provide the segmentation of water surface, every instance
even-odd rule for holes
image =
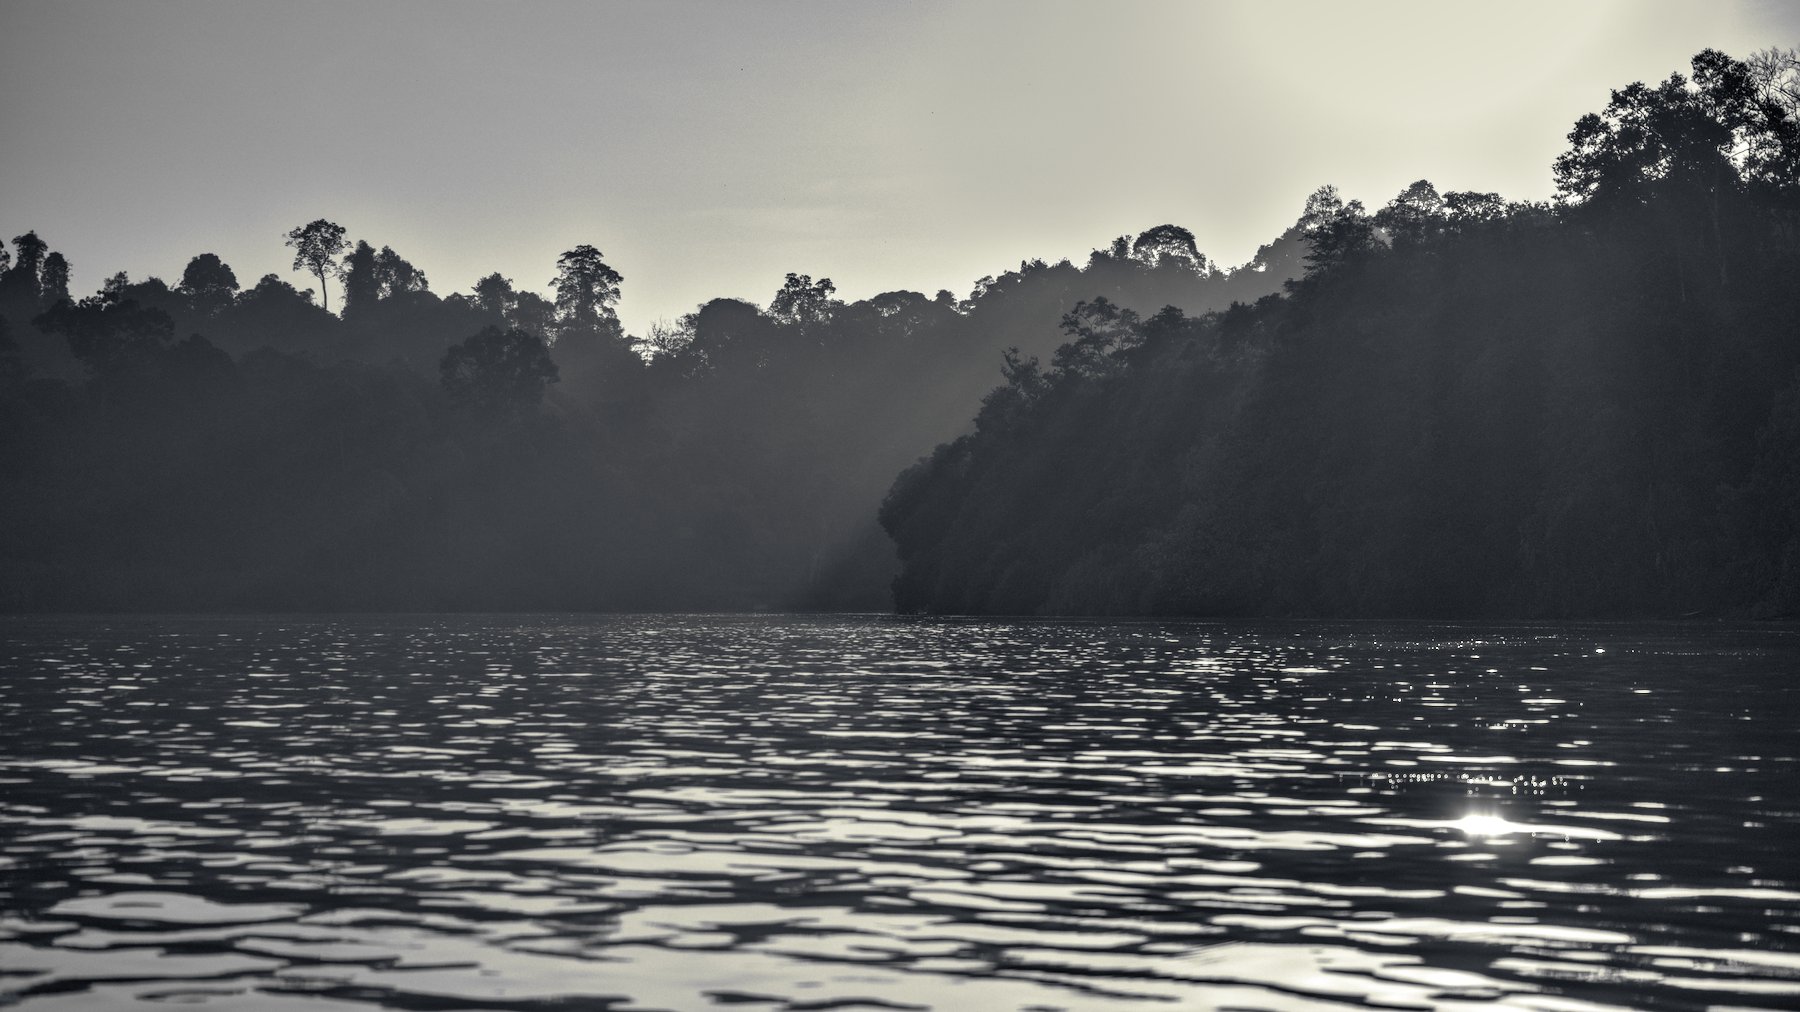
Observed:
[[[192,1007],[273,1012],[390,1009],[1527,1009],[1800,1007],[1799,635],[1787,628],[973,622],[867,617],[546,617],[13,619],[0,622],[0,998],[26,1010]]]

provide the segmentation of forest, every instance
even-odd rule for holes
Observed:
[[[1097,295],[1073,307],[1060,324],[1069,339],[1048,362],[1012,355],[1004,385],[987,395],[972,431],[944,444],[898,479],[880,514],[903,559],[895,603],[905,612],[1484,617],[1791,616],[1800,612],[1800,76],[1792,50],[1738,61],[1709,50],[1695,57],[1691,74],[1617,90],[1604,110],[1579,119],[1554,165],[1555,202],[1516,203],[1414,183],[1375,213],[1325,187],[1310,197],[1298,228],[1308,245],[1304,271],[1278,294],[1216,313],[1142,312]]]
[[[1297,234],[1271,244],[1247,270],[1227,274],[1202,258],[1187,230],[1166,226],[1114,241],[1083,265],[1034,261],[976,283],[969,297],[896,291],[846,305],[830,280],[792,273],[766,306],[719,298],[642,337],[624,334],[615,311],[625,280],[588,244],[546,261],[553,299],[494,274],[444,297],[394,248],[350,240],[342,226],[320,218],[289,233],[295,267],[318,287],[301,291],[273,274],[246,285],[214,254],[193,255],[175,282],[113,275],[95,295],[70,299],[67,261],[34,232],[14,238],[0,278],[0,607],[13,611],[214,610],[640,610],[889,609],[896,559],[875,513],[895,475],[938,442],[957,436],[996,379],[1005,347],[1053,349],[1065,308],[1098,292],[1123,304],[1204,312],[1275,291],[1305,255]]]
[[[1776,49],[1739,61],[1709,50],[1660,85],[1632,84],[1573,127],[1549,203],[1413,184],[1374,213],[1325,186],[1305,200],[1295,224],[1238,267],[1216,265],[1186,228],[1164,224],[1105,242],[1082,263],[1030,261],[976,282],[967,296],[896,291],[846,303],[829,279],[793,272],[766,305],[718,298],[644,335],[625,334],[615,310],[627,280],[590,244],[544,258],[552,298],[495,273],[444,296],[404,256],[321,217],[281,235],[315,292],[270,274],[246,286],[216,254],[192,255],[176,282],[114,274],[96,294],[72,297],[69,262],[34,231],[0,249],[0,603],[6,611],[879,610],[991,614],[1538,616],[1797,614],[1800,595],[1800,61]]]

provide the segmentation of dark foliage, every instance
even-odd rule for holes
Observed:
[[[791,274],[768,308],[718,299],[638,340],[624,334],[614,311],[624,278],[590,245],[558,258],[553,302],[496,274],[479,279],[470,295],[439,297],[393,248],[354,241],[323,219],[293,231],[298,270],[342,284],[338,315],[272,274],[241,291],[233,269],[211,253],[192,258],[177,285],[115,276],[97,296],[70,303],[43,276],[56,255],[31,234],[6,266],[0,455],[9,493],[0,500],[0,606],[16,609],[393,609],[886,607],[896,561],[874,518],[882,493],[905,462],[961,429],[1010,343],[1036,350],[1071,304],[1097,291],[1140,308],[1173,299],[1198,311],[1280,286],[1280,266],[1228,276],[1180,262],[1098,254],[1085,270],[1036,262],[983,282],[970,300],[896,292],[845,305],[829,279]]]
[[[1558,205],[1504,205],[1490,194],[1440,194],[1420,180],[1374,216],[1325,187],[1310,199],[1300,227],[1310,246],[1305,273],[1286,295],[1196,318],[1169,311],[1145,321],[1096,300],[1065,318],[1066,343],[1046,371],[1014,362],[1008,384],[987,397],[974,433],[940,447],[896,482],[881,513],[904,561],[895,592],[901,609],[949,612],[1564,616],[1800,613],[1800,427],[1800,154],[1792,101],[1800,68],[1778,54],[1742,64],[1710,51],[1694,59],[1694,78],[1619,90],[1603,113],[1579,121],[1557,166]]]
[[[505,330],[491,326],[446,351],[440,365],[442,385],[452,405],[489,415],[515,414],[536,409],[541,402],[546,384],[558,381],[559,372],[541,338],[517,328]]]

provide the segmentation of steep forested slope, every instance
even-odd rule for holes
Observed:
[[[1770,55],[1746,65],[1709,51],[1696,58],[1693,78],[1622,89],[1603,113],[1582,118],[1555,167],[1560,195],[1556,205],[1505,204],[1489,194],[1441,194],[1421,181],[1373,216],[1324,188],[1311,201],[1302,227],[1312,249],[1307,273],[1283,295],[1197,317],[1170,311],[1146,318],[1097,300],[1068,315],[1065,344],[1047,368],[1015,360],[1005,386],[989,394],[973,433],[941,446],[894,484],[881,515],[904,560],[895,595],[901,609],[990,613],[1448,615],[1790,614],[1800,609],[1800,138],[1795,64]]]

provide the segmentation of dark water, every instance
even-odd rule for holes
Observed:
[[[996,623],[756,617],[528,618],[5,620],[0,634],[0,1003],[24,1009],[633,1009],[1782,1008],[1800,1007],[1800,634],[1759,628]]]

